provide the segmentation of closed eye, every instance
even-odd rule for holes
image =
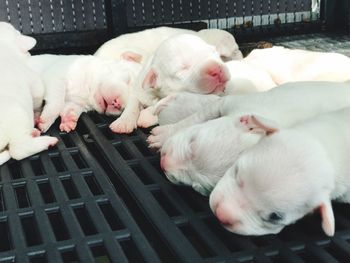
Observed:
[[[281,222],[284,220],[285,216],[283,213],[279,212],[273,212],[269,214],[268,214],[267,218],[262,218],[263,221],[266,222],[273,224],[280,225],[285,225]]]

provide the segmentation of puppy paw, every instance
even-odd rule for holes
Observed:
[[[38,129],[34,128],[31,134],[33,138],[34,137],[37,137],[41,135],[41,131]]]
[[[42,132],[45,132],[50,128],[54,121],[51,121],[45,118],[41,117],[37,120],[37,125],[38,129]]]
[[[176,94],[172,94],[174,95],[169,95],[166,97],[162,99],[156,104],[153,114],[157,116],[159,115],[162,110],[168,106],[169,106],[169,105],[172,101],[176,99]]]
[[[151,134],[148,138],[147,141],[149,145],[150,148],[154,148],[158,149],[162,147],[165,142],[171,135],[171,125],[166,125],[162,126],[159,126],[152,129]]]
[[[109,126],[111,130],[115,133],[123,133],[128,134],[132,132],[136,127],[136,123],[132,121],[123,118],[119,118],[115,121]]]
[[[78,118],[74,111],[71,111],[67,114],[61,115],[61,123],[59,127],[61,131],[69,132],[75,129],[77,124]]]
[[[147,111],[146,110],[142,110],[138,119],[137,124],[138,127],[147,128],[151,126],[156,125],[158,122],[158,117],[153,115]]]

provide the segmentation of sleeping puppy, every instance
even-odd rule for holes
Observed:
[[[46,132],[59,115],[61,118],[60,130],[68,132],[75,129],[79,116],[84,112],[92,110],[109,115],[119,115],[124,108],[128,101],[130,87],[141,69],[141,65],[133,61],[106,59],[98,58],[93,56],[77,55],[40,55],[29,58],[28,65],[42,76],[45,86],[45,105],[38,121],[38,126],[40,130]]]
[[[189,185],[202,194],[207,196],[229,167],[233,165],[240,154],[257,143],[262,137],[260,133],[250,133],[245,124],[246,120],[239,117],[247,114],[260,115],[277,122],[282,127],[289,127],[298,122],[312,117],[318,114],[350,106],[350,84],[326,82],[296,82],[285,84],[278,88],[264,93],[256,93],[247,95],[227,96],[219,99],[199,112],[175,124],[156,127],[148,140],[150,147],[161,148],[161,165],[166,175],[173,183]]]
[[[293,223],[307,214],[319,209],[322,219],[322,228],[327,235],[333,236],[335,229],[331,200],[347,203],[350,203],[350,160],[348,152],[350,145],[350,107],[340,110],[311,118],[291,128],[281,128],[272,122],[256,117],[255,122],[252,116],[243,116],[246,120],[245,125],[248,133],[260,134],[262,138],[259,143],[242,153],[234,164],[217,184],[210,196],[210,205],[212,210],[224,227],[234,233],[246,235],[261,235],[280,232],[285,226]]]
[[[193,35],[183,34],[170,38],[162,43],[152,58],[147,62],[134,85],[127,105],[124,111],[120,117],[109,126],[115,133],[130,133],[137,126],[146,127],[153,124],[152,117],[148,118],[148,116],[152,116],[147,108],[139,119],[141,106],[148,107],[155,105],[160,99],[165,97],[170,94],[185,91],[202,94],[221,93],[224,91],[227,81],[231,78],[226,66],[213,46],[207,44],[201,39]]]
[[[233,36],[226,31],[218,29],[206,29],[196,32],[191,30],[167,27],[158,27],[133,33],[125,34],[106,42],[96,51],[95,56],[107,58],[121,59],[122,58],[130,58],[143,64],[147,61],[150,56],[152,56],[161,43],[169,38],[179,34],[189,34],[198,36],[207,43],[215,47],[223,60],[241,59],[243,57]]]
[[[30,56],[28,51],[34,47],[36,43],[35,39],[23,35],[8,23],[0,22],[0,63],[1,67],[0,90],[0,112],[2,112],[0,119],[0,166],[11,158],[19,160],[47,149],[58,142],[57,138],[48,136],[39,136],[40,132],[34,128],[34,110],[39,110],[42,105],[44,93],[44,89],[41,80],[37,74],[28,68],[25,64]]]

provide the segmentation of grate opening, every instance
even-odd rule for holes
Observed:
[[[137,176],[142,182],[143,184],[148,185],[154,183],[154,182],[140,164],[135,165],[131,166],[132,169]]]
[[[55,237],[57,241],[61,241],[70,239],[71,237],[67,228],[67,226],[60,212],[61,211],[51,211],[47,213],[48,215],[49,220],[54,233]]]
[[[97,231],[95,226],[88,212],[85,207],[76,207],[78,208],[74,208],[74,212],[82,230],[86,236],[97,234]]]
[[[115,145],[115,147],[118,152],[122,157],[125,160],[129,160],[134,159],[133,155],[129,151],[122,143],[119,143]]]
[[[64,188],[67,195],[70,200],[74,199],[79,198],[81,197],[77,189],[77,188],[72,179],[69,175],[68,177],[61,178],[61,182]]]
[[[116,230],[124,229],[125,227],[119,218],[117,214],[109,202],[105,202],[107,203],[100,203],[99,206],[104,216],[110,227],[113,231],[118,231]]]
[[[340,262],[345,262],[343,263],[349,262],[350,254],[349,252],[347,253],[342,249],[336,245],[336,244],[332,242],[327,246],[325,248],[326,251],[334,258]]]
[[[7,219],[4,219],[0,221],[0,237],[1,235],[0,242],[0,252],[8,251],[13,249],[13,246],[11,238],[10,233],[9,225],[8,224]]]
[[[67,171],[67,168],[63,161],[62,157],[61,156],[57,154],[58,155],[52,156],[51,155],[51,159],[57,172],[63,172]]]
[[[195,212],[201,212],[208,211],[209,207],[208,203],[209,205],[208,197],[205,197],[194,191],[189,187],[181,186],[176,186],[175,189],[188,206]]]
[[[148,218],[143,214],[135,200],[131,195],[124,185],[124,184],[111,166],[109,162],[105,158],[104,153],[97,147],[95,143],[86,143],[87,146],[90,152],[95,158],[108,176],[116,191],[121,198],[139,227],[140,227],[154,249],[154,250],[163,262],[173,262],[170,259],[176,262],[177,257],[168,247],[160,235],[155,228],[154,225],[149,222]],[[83,130],[87,131],[87,128],[83,126]]]
[[[45,174],[46,173],[41,161],[40,158],[36,158],[30,161],[30,162],[33,172],[35,176],[40,176]]]
[[[21,217],[21,220],[22,228],[24,232],[27,246],[33,246],[37,245],[42,244],[42,240],[41,236],[39,232],[38,226],[33,214],[29,214],[31,215],[26,215]]]
[[[252,237],[250,238],[253,243],[257,246],[260,247],[267,246],[271,244],[271,237],[273,236],[259,236],[255,237]]]
[[[14,162],[9,162],[8,166],[10,174],[10,175],[13,180],[23,178],[22,170],[21,169],[20,162],[16,161],[12,161]]]
[[[204,221],[209,228],[214,233],[216,233],[216,236],[221,240],[223,244],[225,244],[228,249],[233,252],[237,252],[243,250],[244,248],[241,244],[234,239],[236,235],[227,231],[219,224],[215,218],[208,218],[204,220]]]
[[[299,253],[298,254],[299,257],[305,262],[313,262],[315,260],[315,256],[310,253],[310,252],[304,250]]]
[[[190,242],[193,246],[203,258],[207,258],[215,256],[215,254],[199,235],[190,225],[185,225],[179,227],[182,232],[184,235]]]
[[[95,262],[106,263],[112,262],[108,254],[108,253],[103,244],[98,244],[96,245],[90,247],[90,248],[94,257],[95,261]]]
[[[61,255],[63,262],[68,263],[73,263],[80,262],[79,258],[76,252],[75,248],[71,249],[73,250],[62,251],[61,254]]]
[[[96,112],[91,112],[89,115],[91,119],[95,124],[99,124],[104,123],[104,119],[101,115]]]
[[[116,139],[118,135],[112,132],[110,128],[107,126],[100,129],[100,130],[102,133],[109,141],[114,140]]]
[[[44,263],[48,262],[46,254],[38,254],[40,255],[31,256],[30,259],[30,263]]]
[[[161,206],[166,212],[170,217],[178,216],[182,214],[171,204],[171,203],[164,193],[159,190],[154,190],[156,191],[152,191],[152,193],[153,195]]]
[[[133,262],[138,263],[145,262],[141,254],[132,239],[129,239],[120,241],[119,242],[129,262]],[[171,259],[168,259],[168,263],[170,260]]]
[[[104,194],[104,193],[101,187],[97,181],[94,175],[93,174],[89,174],[84,176],[84,179],[90,190],[93,195],[95,196]]]
[[[81,169],[87,168],[89,167],[88,165],[82,156],[79,151],[75,151],[77,152],[72,152],[71,155],[78,168]]]
[[[144,141],[140,140],[136,140],[134,143],[135,145],[142,154],[144,157],[148,157],[153,156],[153,154],[146,144],[145,143]]]
[[[42,198],[45,204],[53,203],[56,202],[56,199],[51,186],[49,182],[47,181],[41,181],[43,182],[38,182],[39,191],[40,191]]]
[[[30,207],[31,205],[30,199],[27,191],[26,184],[21,184],[23,185],[18,185],[14,186],[14,190],[16,195],[16,199],[18,208],[23,208]]]
[[[60,134],[60,136],[64,144],[67,148],[71,148],[76,146],[74,142],[70,136],[69,134],[65,133],[64,134]]]
[[[285,263],[286,261],[286,260],[282,258],[282,256],[278,253],[277,253],[273,255],[269,255],[269,258],[272,262],[277,263]]]
[[[6,210],[6,206],[4,198],[3,190],[3,186],[1,184],[0,189],[0,212],[2,212]]]

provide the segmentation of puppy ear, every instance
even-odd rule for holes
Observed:
[[[335,223],[333,211],[331,203],[331,201],[329,200],[322,202],[321,205],[319,207],[321,215],[322,221],[322,227],[325,233],[329,236],[333,236],[335,232]]]
[[[143,57],[139,54],[131,51],[126,51],[128,52],[125,52],[121,54],[121,58],[128,61],[132,61],[138,63],[140,63]]]
[[[243,125],[247,130],[248,131],[252,133],[257,133],[267,135],[273,134],[275,132],[279,130],[277,124],[272,121],[256,115],[243,115],[245,116],[241,116],[239,120],[241,125]]]
[[[143,89],[155,88],[157,84],[157,81],[158,77],[157,73],[155,69],[151,68],[146,75],[143,81],[142,86]]]
[[[21,51],[26,52],[27,52],[33,48],[36,44],[36,40],[33,38],[28,36],[22,35],[18,35],[16,41],[17,41],[17,45],[20,47]]]

